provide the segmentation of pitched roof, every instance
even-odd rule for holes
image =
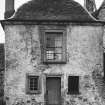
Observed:
[[[95,21],[95,20],[82,6],[78,3],[72,0],[32,0],[25,4],[20,7],[15,14],[13,18],[13,19],[22,20],[62,20],[77,21]]]

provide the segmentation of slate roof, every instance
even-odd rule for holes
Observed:
[[[76,21],[95,21],[95,20],[82,6],[78,3],[72,0],[34,0],[30,1],[21,6],[17,11],[14,16],[13,19],[20,20],[61,20]]]

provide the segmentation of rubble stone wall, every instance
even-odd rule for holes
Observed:
[[[41,38],[39,27],[38,25],[6,25],[5,27],[6,41],[5,47],[6,51],[6,60],[5,81],[5,96],[6,104],[9,105],[16,105],[17,102],[22,102],[26,104],[27,105],[31,105],[34,101],[36,105],[37,104],[42,104],[42,105],[46,104],[45,101],[45,95],[46,93],[45,88],[46,74],[49,75],[61,75],[61,87],[62,105],[103,105],[105,104],[100,92],[101,91],[96,84],[97,83],[96,78],[96,74],[99,74],[102,78],[103,76],[103,30],[102,26],[95,26],[88,25],[84,26],[78,25],[68,25],[66,26],[67,36],[65,36],[67,41],[66,43],[67,45],[67,63],[65,64],[48,64],[46,65],[41,62],[41,49],[40,36]],[[26,94],[26,75],[27,73],[31,73],[41,75],[41,93],[39,94],[34,94],[32,95]],[[79,92],[81,92],[77,95],[69,95],[67,94],[68,82],[68,76],[79,76]]]

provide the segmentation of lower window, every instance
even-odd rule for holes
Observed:
[[[79,76],[69,76],[68,79],[68,94],[79,94]]]
[[[35,94],[36,92],[36,94],[39,93],[40,93],[39,84],[39,76],[29,75],[28,73],[27,78],[27,87],[26,85],[27,89],[27,93],[31,94]]]

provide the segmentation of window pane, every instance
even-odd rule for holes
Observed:
[[[55,48],[55,53],[63,54],[62,53],[62,48]]]
[[[56,52],[55,56],[55,60],[60,61],[62,60],[62,54],[57,54]]]
[[[46,46],[47,48],[54,47],[55,46],[54,39],[53,37],[47,36],[47,41]]]
[[[57,35],[59,36],[55,37],[55,47],[62,47],[62,35]]]
[[[54,51],[48,51],[46,52],[47,54],[47,59],[49,60],[53,60],[54,58]]]
[[[54,47],[55,46],[54,35],[49,33],[46,33],[46,47]]]

